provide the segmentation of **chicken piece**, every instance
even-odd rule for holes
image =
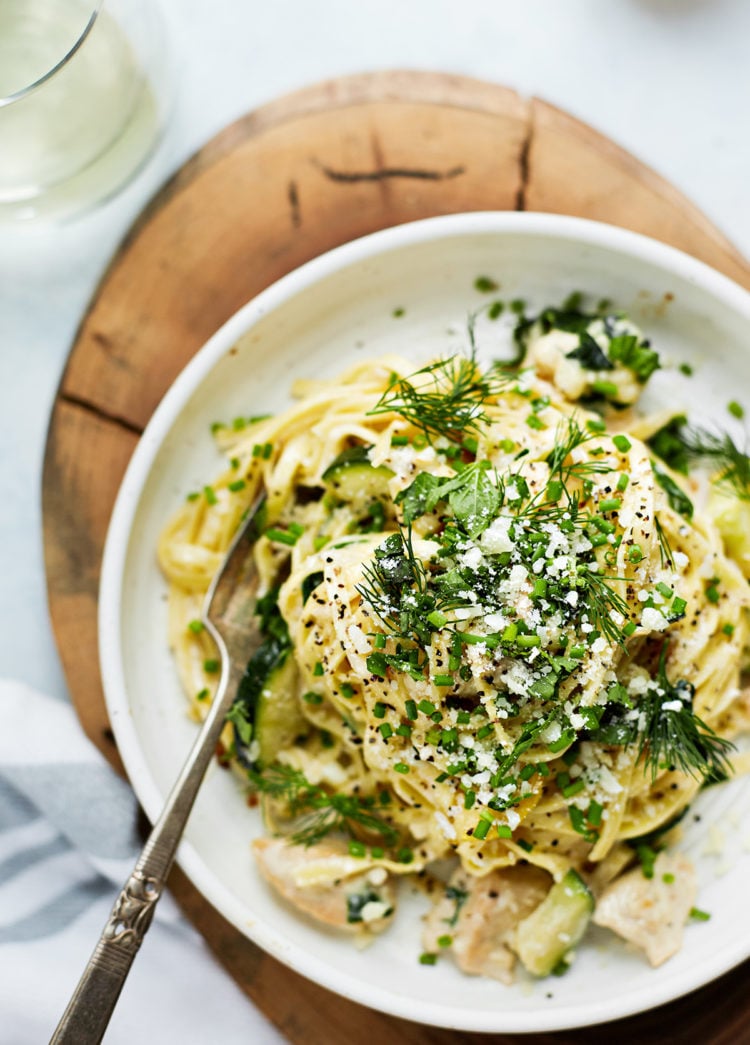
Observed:
[[[253,848],[258,866],[263,876],[280,895],[295,907],[326,925],[352,932],[364,927],[373,932],[382,931],[390,921],[395,909],[395,892],[384,867],[368,865],[362,858],[350,856],[345,843],[325,842],[307,847],[291,844],[284,839],[261,838],[254,841]]]
[[[444,952],[450,949],[459,968],[467,974],[488,976],[504,983],[512,983],[515,955],[506,944],[512,939],[516,926],[540,904],[550,889],[550,877],[546,872],[532,866],[496,870],[481,878],[469,875],[463,869],[455,872],[441,896],[427,916],[423,933],[423,948],[429,952]],[[440,945],[445,943],[448,936],[452,942],[447,946]]]
[[[599,898],[593,918],[595,924],[609,928],[624,939],[643,949],[651,965],[659,966],[678,951],[682,944],[683,928],[696,899],[697,887],[695,872],[692,863],[682,854],[661,852],[655,861],[653,878],[646,878],[640,868],[632,870],[608,885]]]

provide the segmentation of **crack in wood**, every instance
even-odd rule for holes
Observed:
[[[519,211],[525,211],[527,193],[530,180],[530,152],[534,135],[533,108],[529,115],[529,119],[526,133],[519,154],[519,184],[515,199],[514,210]]]
[[[387,179],[402,178],[430,181],[438,181],[449,180],[463,175],[466,171],[465,166],[457,166],[444,171],[416,168],[384,167],[371,171],[341,171],[333,169],[314,159],[313,164],[329,179],[337,183],[350,184],[361,182],[379,182]]]
[[[287,190],[287,196],[290,209],[291,221],[293,228],[298,228],[301,223],[301,215],[299,197],[297,185],[295,181],[291,180],[288,185]]]
[[[68,392],[62,391],[58,397],[58,401],[80,408],[96,417],[103,422],[114,424],[133,434],[140,436],[143,432],[143,428],[128,419],[108,411],[84,398]]]

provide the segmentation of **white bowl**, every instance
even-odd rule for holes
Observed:
[[[167,647],[165,589],[154,554],[159,531],[190,489],[202,487],[222,466],[209,434],[211,421],[283,408],[292,378],[337,374],[353,359],[395,350],[420,360],[461,345],[467,313],[489,300],[474,289],[475,277],[487,274],[500,282],[502,299],[525,298],[533,305],[556,304],[576,288],[612,300],[645,328],[666,360],[691,361],[697,374],[690,380],[674,369],[657,372],[649,397],[727,419],[726,403],[750,385],[750,294],[704,265],[662,244],[616,228],[567,217],[518,213],[479,213],[443,217],[397,227],[345,245],[292,272],[243,307],[208,342],[177,379],[154,414],[130,463],[114,510],[104,555],[100,607],[100,654],[107,704],[118,746],[134,788],[149,817],[155,818],[195,735]],[[394,926],[365,951],[299,917],[271,895],[255,870],[249,842],[261,829],[257,814],[248,808],[231,775],[213,766],[201,791],[179,852],[179,863],[198,889],[232,924],[281,961],[333,991],[385,1012],[439,1026],[489,1032],[547,1031],[611,1020],[666,1002],[711,980],[750,955],[750,856],[740,843],[750,804],[750,793],[741,779],[702,795],[688,824],[682,849],[695,857],[701,882],[700,905],[712,913],[711,921],[687,926],[683,951],[656,971],[604,930],[590,932],[571,971],[565,977],[534,983],[522,976],[513,988],[462,975],[448,959],[433,967],[418,964],[422,897],[405,895]],[[725,852],[705,855],[709,826],[723,823],[728,824]],[[479,344],[490,349],[502,339],[499,323],[480,328]]]

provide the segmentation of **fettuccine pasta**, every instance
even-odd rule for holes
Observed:
[[[381,929],[394,914],[394,880],[454,861],[454,877],[436,885],[436,916],[426,930],[427,955],[452,952],[461,969],[508,979],[516,954],[538,976],[567,960],[591,915],[637,943],[635,931],[607,919],[608,897],[629,881],[637,906],[652,901],[637,892],[650,884],[637,859],[642,848],[658,861],[660,887],[692,907],[691,871],[670,872],[661,841],[701,788],[743,766],[729,743],[748,724],[748,700],[741,683],[750,601],[747,579],[700,498],[699,486],[655,456],[654,436],[671,419],[639,417],[634,406],[659,357],[625,317],[582,312],[576,304],[519,323],[515,334],[526,356],[513,367],[481,366],[472,354],[435,361],[414,374],[411,362],[391,356],[356,365],[334,381],[296,382],[296,404],[276,417],[237,420],[216,432],[229,464],[211,484],[189,498],[162,533],[158,557],[170,586],[170,643],[196,718],[209,705],[217,670],[216,654],[200,624],[201,600],[247,510],[265,496],[263,533],[255,546],[264,646],[252,660],[223,736],[224,755],[262,801],[270,839],[255,846],[261,871],[290,903],[332,926]],[[498,915],[497,894],[516,897],[517,916]],[[479,937],[470,911],[488,903]],[[492,959],[485,956],[486,932],[494,933]]]

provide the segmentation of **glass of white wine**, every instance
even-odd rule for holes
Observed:
[[[153,150],[167,117],[170,90],[163,23],[155,0],[0,0],[0,221],[41,218],[67,218],[109,197],[132,177]]]

